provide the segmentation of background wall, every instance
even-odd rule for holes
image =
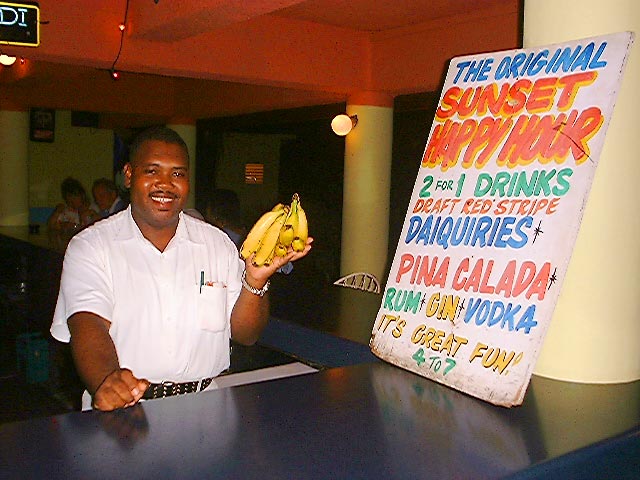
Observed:
[[[113,178],[113,142],[114,134],[112,130],[87,127],[74,127],[71,123],[71,111],[65,110],[56,110],[55,137],[52,143],[29,141],[28,153],[29,157],[29,207],[53,207],[62,201],[60,190],[60,183],[68,176],[72,176],[78,179],[91,197],[90,189],[94,180],[101,177]]]
[[[258,214],[261,214],[270,209],[278,202],[279,166],[281,143],[287,139],[287,135],[267,134],[224,133],[222,139],[222,154],[216,167],[215,184],[217,188],[226,188],[235,191],[243,201],[241,203],[245,223],[253,222]],[[264,165],[264,175],[262,184],[245,184],[245,167],[246,163],[258,163]]]

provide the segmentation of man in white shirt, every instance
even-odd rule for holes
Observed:
[[[70,341],[76,367],[87,389],[82,406],[87,407],[89,396],[93,407],[104,411],[132,406],[143,398],[153,398],[202,390],[215,383],[213,378],[229,366],[229,339],[245,345],[254,344],[268,321],[269,303],[265,294],[269,279],[282,265],[305,256],[311,249],[311,237],[303,253],[290,250],[286,256],[276,258],[269,266],[255,267],[250,260],[241,261],[235,246],[225,234],[216,228],[182,213],[189,190],[189,163],[187,147],[177,133],[167,128],[152,128],[141,133],[131,145],[130,162],[124,168],[125,184],[130,190],[131,204],[129,208],[82,231],[73,238],[65,254],[60,290],[51,330],[53,336],[62,341]]]

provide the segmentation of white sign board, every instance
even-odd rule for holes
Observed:
[[[512,406],[522,402],[564,279],[621,81],[623,69],[634,35],[627,32],[549,46],[454,58],[451,62],[413,192],[370,342],[373,353],[391,363],[497,405]]]

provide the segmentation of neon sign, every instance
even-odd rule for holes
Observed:
[[[13,45],[37,47],[39,44],[39,34],[40,14],[38,5],[0,2],[0,45]]]

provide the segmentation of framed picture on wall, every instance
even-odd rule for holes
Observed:
[[[53,142],[55,133],[55,109],[34,108],[30,110],[30,140],[40,142]]]

